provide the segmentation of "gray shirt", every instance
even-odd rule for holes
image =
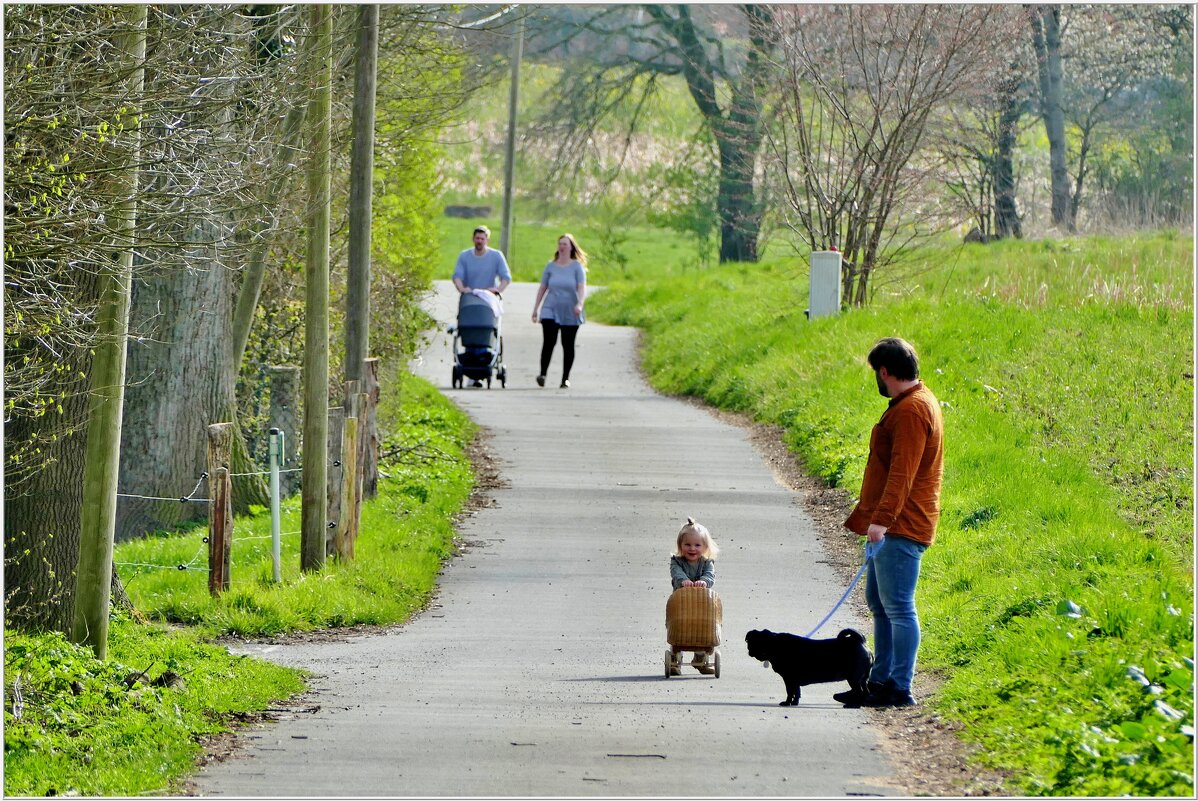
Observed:
[[[467,287],[486,290],[495,287],[502,278],[511,281],[511,274],[505,258],[502,252],[488,247],[483,256],[476,256],[473,247],[462,251],[456,262],[453,278],[462,280]]]
[[[683,581],[687,579],[694,581],[701,580],[705,581],[708,588],[712,588],[714,584],[714,561],[701,556],[694,564],[690,562],[683,556],[672,556],[670,560],[670,570],[673,589],[680,589]]]
[[[552,320],[561,326],[577,326],[585,321],[585,315],[575,315],[574,308],[579,303],[578,286],[586,283],[585,267],[576,260],[565,266],[558,266],[551,260],[544,269],[540,285],[548,287],[538,317],[542,320]]]

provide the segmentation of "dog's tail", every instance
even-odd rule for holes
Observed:
[[[845,628],[839,632],[837,639],[847,639],[864,645],[865,640],[864,636],[857,630],[849,628]]]

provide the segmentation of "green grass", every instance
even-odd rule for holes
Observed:
[[[256,636],[357,624],[391,624],[405,621],[429,599],[443,560],[453,551],[453,521],[474,482],[464,450],[475,429],[466,417],[427,383],[402,373],[384,386],[379,410],[380,428],[387,433],[379,496],[365,504],[354,562],[343,564],[330,560],[320,573],[300,574],[297,533],[283,536],[282,583],[273,584],[268,513],[235,521],[230,590],[214,600],[208,593],[204,531],[158,537],[119,544],[114,557],[135,606],[152,621],[142,624],[118,615],[110,628],[109,660],[102,662],[56,635],[5,634],[5,795],[140,795],[178,791],[178,781],[193,771],[202,736],[229,729],[233,715],[256,712],[303,689],[303,673],[250,658],[230,656],[225,649],[204,643],[220,633]],[[282,531],[299,530],[298,500],[287,501]],[[167,669],[183,676],[179,687],[147,686]],[[148,677],[130,688],[123,680],[138,670]]]
[[[203,737],[227,730],[232,715],[260,711],[274,701],[303,690],[300,672],[261,661],[230,655],[225,649],[201,642],[195,632],[137,623],[122,616],[111,624],[108,660],[97,660],[90,648],[70,644],[60,635],[5,634],[5,734],[4,795],[37,796],[75,794],[87,796],[125,796],[178,791],[178,780],[193,771]],[[174,686],[155,686],[151,683],[169,670],[180,676],[182,682]],[[136,682],[127,679],[140,671],[147,675]]]
[[[925,633],[920,664],[947,678],[934,707],[966,725],[964,736],[984,746],[983,759],[1010,772],[1019,789],[1030,794],[1192,794],[1193,434],[1192,239],[1167,232],[1158,235],[924,249],[902,266],[908,280],[881,288],[872,307],[816,321],[804,320],[807,286],[801,265],[791,261],[721,267],[689,278],[683,293],[674,277],[614,283],[587,304],[595,319],[640,326],[646,331],[645,368],[655,386],[667,392],[686,394],[784,426],[787,441],[814,474],[853,493],[860,486],[869,429],[884,409],[863,356],[880,336],[903,335],[920,349],[924,378],[945,404],[946,463],[940,532],[925,560],[918,598]]]
[[[532,202],[520,201],[515,204],[511,253],[506,255],[515,281],[539,282],[545,265],[555,254],[557,238],[563,233],[572,233],[581,247],[589,254],[588,281],[595,286],[622,279],[629,280],[662,272],[681,275],[694,272],[697,257],[694,244],[681,234],[654,227],[644,222],[605,225],[592,214],[572,216],[560,209],[545,211]],[[492,216],[478,219],[441,218],[438,227],[441,235],[440,260],[442,267],[434,273],[437,278],[450,279],[459,252],[472,246],[472,231],[479,224],[486,224],[492,232],[490,246],[499,249],[501,240],[501,205],[495,204]],[[610,242],[612,235],[620,237],[620,242]],[[626,265],[621,267],[620,258],[626,259]]]
[[[384,392],[380,418],[397,426],[383,444],[384,452],[401,446],[409,451],[404,460],[383,465],[378,497],[364,504],[354,561],[342,564],[330,559],[321,573],[301,574],[299,555],[300,508],[298,494],[284,503],[281,519],[282,583],[273,583],[269,514],[237,520],[232,548],[230,589],[214,599],[207,590],[205,528],[189,535],[133,541],[119,546],[115,557],[136,608],[152,618],[207,628],[216,634],[263,635],[359,624],[386,624],[404,620],[422,605],[431,592],[440,563],[453,549],[453,517],[467,498],[473,480],[463,451],[474,426],[424,381],[409,376]],[[396,398],[403,398],[403,409],[395,410]]]

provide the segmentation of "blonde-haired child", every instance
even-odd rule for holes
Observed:
[[[718,553],[718,548],[707,528],[689,516],[677,535],[675,554],[670,558],[670,570],[673,589],[695,586],[710,588],[714,585],[714,561]]]
[[[670,570],[673,590],[688,587],[710,588],[715,584],[714,561],[718,553],[718,547],[705,527],[689,516],[677,535],[675,554],[670,558]],[[714,668],[709,664],[707,652],[695,651],[691,664],[703,674],[714,673]],[[671,675],[678,675],[677,653],[674,664],[671,668]]]

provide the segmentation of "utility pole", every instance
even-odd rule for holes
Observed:
[[[373,160],[376,94],[379,9],[378,4],[366,4],[358,8],[357,62],[353,114],[353,138],[350,181],[348,263],[346,310],[346,352],[344,369],[346,381],[361,381],[363,364],[368,355],[369,337]]]
[[[513,258],[510,251],[513,220],[512,203],[515,148],[519,86],[519,75],[522,58],[525,24],[525,19],[522,13],[517,22],[517,30],[514,38],[511,62],[511,73],[509,95],[509,110],[505,157],[503,212],[500,248],[510,264]]]
[[[117,239],[115,264],[101,266],[100,291],[96,317],[100,336],[93,362],[90,381],[83,494],[72,641],[91,646],[98,659],[106,659],[118,482],[132,275],[137,227],[137,199],[139,179],[141,98],[144,90],[144,67],[146,47],[147,5],[128,6],[130,28],[115,50],[128,69],[128,102],[132,129],[128,135],[127,161],[115,175],[122,201],[112,220]]]
[[[310,27],[314,41],[314,87],[307,120],[309,128],[307,186],[307,250],[305,272],[305,348],[303,372],[304,406],[301,511],[301,570],[318,571],[324,565],[327,518],[327,461],[329,354],[329,263],[331,180],[330,136],[331,132],[332,26],[331,6],[324,4],[315,4],[308,7]]]

